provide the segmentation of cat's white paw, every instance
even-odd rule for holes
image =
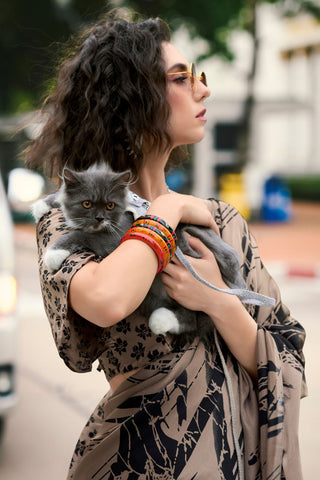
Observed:
[[[55,271],[59,269],[63,261],[70,255],[70,251],[63,249],[48,249],[48,250],[45,255],[44,259],[45,263],[51,272]]]
[[[32,213],[34,218],[37,224],[39,222],[40,218],[50,210],[50,206],[42,199],[38,199],[32,206]]]
[[[149,319],[149,326],[153,333],[158,334],[163,334],[170,333],[177,334],[181,332],[181,327],[175,314],[171,310],[162,307],[155,310],[151,315]]]

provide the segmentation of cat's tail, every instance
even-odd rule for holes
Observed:
[[[179,247],[178,246],[175,252],[177,257],[180,261],[190,272],[195,278],[207,286],[217,291],[228,294],[232,295],[236,295],[241,301],[243,303],[251,304],[261,306],[275,306],[275,299],[258,293],[250,290],[238,288],[228,289],[222,289],[215,286],[211,284],[201,277],[194,269]]]

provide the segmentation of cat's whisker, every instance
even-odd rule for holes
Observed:
[[[123,233],[119,227],[116,228],[114,225],[109,225],[109,232],[114,238],[119,239],[122,237]],[[120,229],[117,231],[117,228]]]
[[[81,217],[73,217],[72,219],[68,219],[66,222],[69,227],[71,228],[75,228],[77,229],[85,227],[87,222],[86,219],[85,219]]]
[[[122,230],[120,226],[115,224],[110,224],[109,226],[111,231],[115,231],[117,234],[121,235],[123,234]]]

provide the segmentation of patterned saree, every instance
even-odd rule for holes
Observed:
[[[257,323],[258,333],[257,347],[258,383],[254,385],[249,375],[231,354],[219,335],[218,340],[231,382],[235,412],[231,414],[230,394],[216,343],[205,345],[199,338],[179,349],[172,337],[153,334],[149,329],[147,320],[136,312],[110,328],[100,328],[80,317],[68,306],[68,287],[73,274],[89,260],[100,261],[90,252],[81,252],[71,255],[56,273],[50,273],[44,264],[43,255],[50,244],[67,230],[60,210],[54,209],[43,217],[38,225],[39,268],[44,304],[59,354],[70,369],[79,372],[91,371],[93,361],[99,360],[99,369],[104,371],[107,380],[118,374],[140,369],[124,381],[117,390],[108,392],[91,415],[78,440],[71,463],[68,480],[220,480],[302,480],[298,438],[299,401],[305,394],[303,346],[305,334],[303,328],[291,317],[287,308],[282,304],[278,288],[261,261],[257,247],[245,221],[232,206],[212,199],[211,208],[222,238],[236,249],[240,258],[242,273],[249,289],[276,298],[275,307],[246,306]],[[143,201],[135,196],[131,200],[131,211],[141,212]],[[241,457],[241,465],[236,451],[234,430]]]

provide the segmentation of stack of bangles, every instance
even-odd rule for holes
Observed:
[[[120,242],[120,244],[127,240],[136,239],[145,243],[153,249],[158,259],[158,269],[157,273],[159,273],[167,266],[174,254],[176,249],[176,243],[177,237],[173,229],[162,219],[156,216],[150,215],[146,215],[138,218],[132,225],[129,230],[125,233]]]

